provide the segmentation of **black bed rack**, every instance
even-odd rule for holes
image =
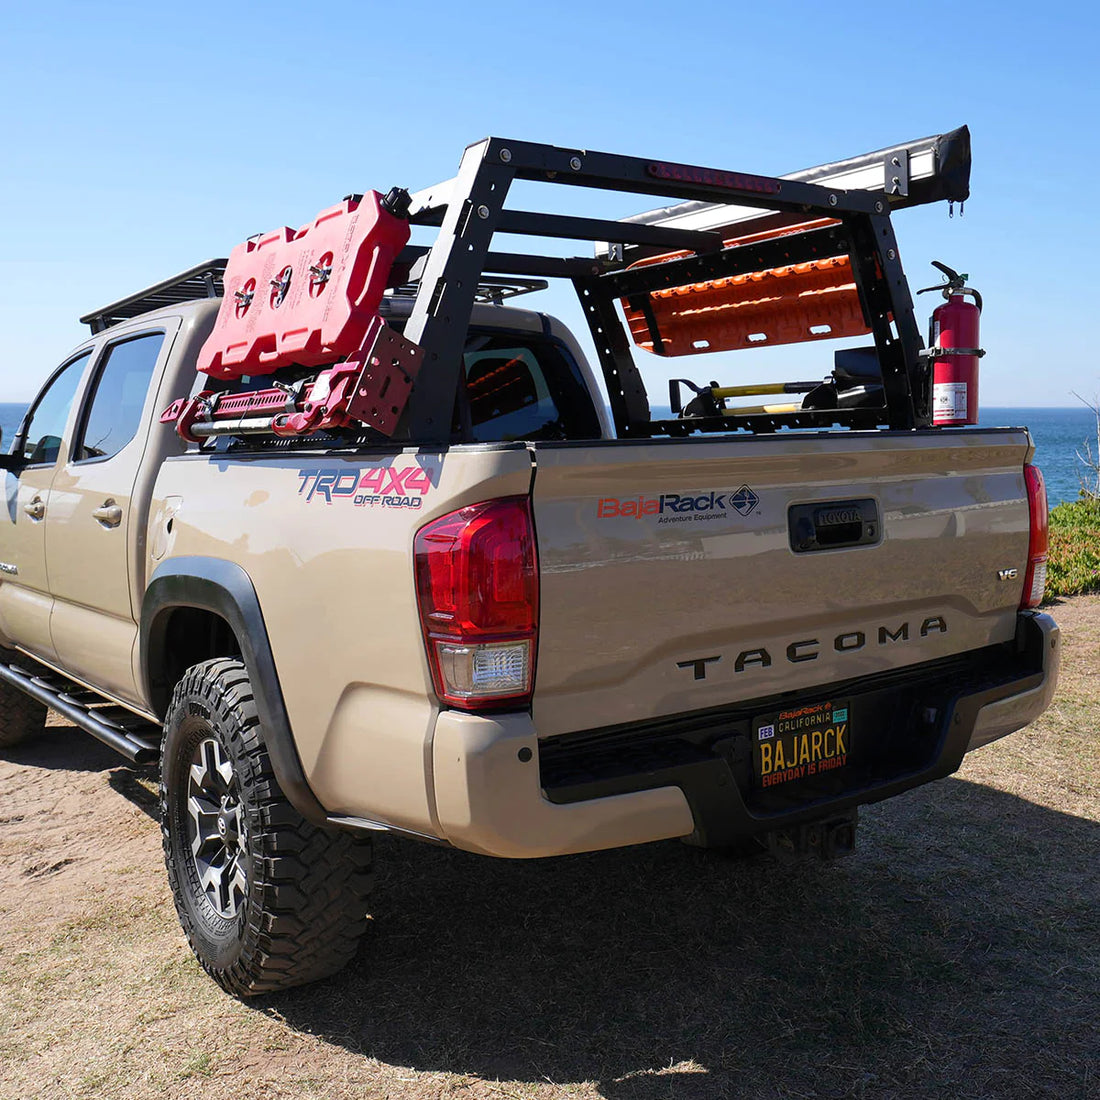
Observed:
[[[965,128],[939,138],[921,139],[910,157],[902,145],[782,179],[676,163],[490,137],[466,148],[456,177],[413,195],[410,218],[414,225],[439,227],[434,245],[407,247],[396,266],[402,282],[417,291],[404,335],[424,347],[426,359],[405,415],[409,439],[444,442],[450,440],[465,334],[479,283],[485,275],[572,281],[593,338],[619,437],[678,435],[691,431],[774,431],[780,428],[873,427],[914,429],[930,424],[930,373],[890,218],[890,207],[968,196],[970,138]],[[881,373],[885,405],[876,409],[818,409],[729,417],[652,420],[648,398],[615,300],[643,300],[649,292],[839,255],[848,255],[867,326],[871,329]],[[672,198],[682,204],[631,219],[611,220],[506,208],[506,201],[514,179]],[[585,258],[489,250],[496,233],[609,243]],[[793,228],[778,237],[754,243],[725,246],[720,211],[728,208],[731,224],[744,219],[746,208],[763,218],[777,216]],[[828,169],[852,168],[879,165],[870,181],[845,190],[833,185]],[[630,266],[641,254],[688,253],[641,267]],[[710,224],[701,228],[676,215],[705,209]],[[921,155],[921,180],[910,179],[905,168]],[[817,226],[798,229],[817,218]]]

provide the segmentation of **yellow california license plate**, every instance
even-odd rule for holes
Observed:
[[[849,716],[849,704],[847,699],[797,707],[754,719],[754,776],[761,787],[773,787],[845,767],[848,763],[852,737]]]

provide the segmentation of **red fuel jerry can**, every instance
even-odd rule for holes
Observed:
[[[198,370],[218,378],[265,375],[290,364],[317,366],[357,351],[377,314],[392,263],[409,238],[408,194],[395,188],[385,198],[373,191],[320,212],[314,222],[297,230],[286,228],[249,240],[232,251],[224,276],[225,294],[214,328],[198,355]]]
[[[942,285],[923,289],[917,292],[941,291],[945,301],[933,311],[930,321],[929,348],[925,354],[933,359],[933,422],[935,426],[960,426],[978,424],[978,360],[986,353],[978,347],[982,299],[978,291],[965,286],[966,274],[960,274],[938,261],[932,261],[947,276],[947,282]],[[966,301],[969,295],[975,300]]]

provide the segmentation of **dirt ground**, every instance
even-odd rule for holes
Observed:
[[[325,984],[243,1005],[227,997],[200,972],[180,933],[163,875],[151,770],[132,769],[95,741],[58,721],[40,741],[0,758],[0,1097],[170,1097],[607,1098],[611,1100],[752,1097],[1100,1097],[1100,596],[1064,601],[1051,609],[1064,630],[1063,673],[1056,704],[1038,724],[977,753],[950,779],[864,811],[857,853],[834,864],[737,863],[673,843],[531,863],[505,863],[384,838],[371,931],[354,966]]]

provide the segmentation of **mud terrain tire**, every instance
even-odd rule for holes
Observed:
[[[293,987],[331,975],[350,962],[366,929],[367,897],[371,883],[371,840],[354,834],[323,829],[306,821],[285,798],[272,769],[247,672],[240,660],[216,659],[191,667],[176,686],[167,715],[161,755],[161,823],[167,873],[182,927],[201,965],[216,982],[235,996],[245,997]]]
[[[6,682],[0,680],[0,750],[15,746],[44,731],[48,707]],[[0,648],[0,661],[17,660],[18,654],[12,650]]]

